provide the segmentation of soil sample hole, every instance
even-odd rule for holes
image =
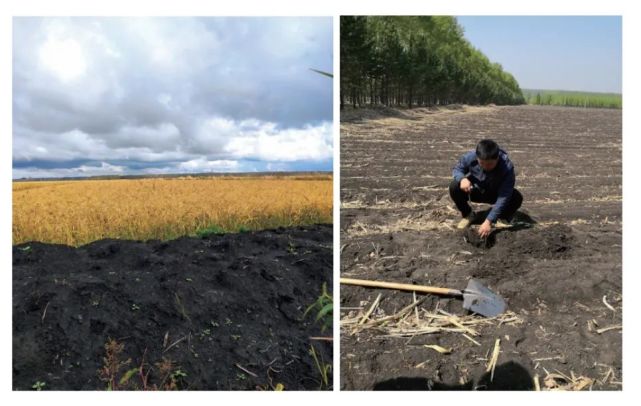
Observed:
[[[464,230],[463,235],[464,241],[478,248],[488,249],[493,247],[496,242],[496,236],[494,232],[491,232],[485,239],[479,236],[477,227],[469,227]]]

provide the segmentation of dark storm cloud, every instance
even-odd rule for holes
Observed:
[[[323,162],[331,159],[332,81],[308,68],[332,71],[332,18],[293,18],[127,18],[14,18],[13,79],[14,165],[18,168],[37,167],[37,162],[73,162],[80,159],[106,163],[101,170],[113,168],[127,172],[139,162],[157,162],[160,169],[180,168],[180,163],[191,162],[189,168],[201,164],[204,170],[231,167],[230,161],[255,160],[265,162]],[[124,166],[113,162],[128,162]]]

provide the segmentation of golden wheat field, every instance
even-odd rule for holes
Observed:
[[[143,240],[154,239],[166,240],[185,235],[193,235],[208,230],[230,232],[332,222],[332,176],[328,175],[283,176],[127,179],[24,182],[13,182],[13,244],[36,241],[78,246],[101,238],[113,238]]]

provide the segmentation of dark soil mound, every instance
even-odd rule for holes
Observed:
[[[488,245],[481,247],[489,249],[478,263],[478,267],[472,276],[488,278],[495,281],[506,275],[518,275],[524,272],[528,268],[523,266],[523,263],[531,260],[538,261],[570,258],[576,248],[576,240],[573,235],[572,229],[564,225],[554,225],[544,228],[537,228],[515,231],[507,229],[496,231],[487,239]],[[475,231],[467,233],[471,243]],[[481,241],[477,234],[476,239]],[[480,242],[475,245],[479,248]]]
[[[497,245],[497,250],[504,252],[508,252],[513,255],[526,255],[537,258],[544,259],[553,259],[563,257],[569,255],[575,242],[571,228],[564,225],[553,225],[543,228],[535,228],[527,231],[520,229],[503,229],[494,231],[487,238],[481,238],[478,234],[476,226],[465,229],[463,233],[465,241],[477,248],[483,248],[488,249]]]
[[[286,390],[319,389],[321,376],[309,349],[313,346],[320,362],[332,363],[331,341],[310,340],[310,336],[331,335],[331,331],[323,331],[311,316],[303,320],[303,313],[320,295],[323,282],[331,289],[332,261],[332,226],[318,226],[195,238],[183,238],[168,242],[107,240],[98,241],[79,248],[38,243],[28,243],[13,247],[13,390],[30,390],[36,382],[45,382],[44,389],[69,390],[101,390],[109,384],[97,373],[104,365],[105,345],[111,338],[125,346],[117,357],[123,362],[130,358],[132,363],[122,366],[116,375],[117,382],[131,369],[142,366],[145,374],[149,372],[145,386],[139,371],[119,386],[123,389],[166,387],[172,382],[176,388],[193,390],[270,389],[281,383]]]
[[[514,232],[507,230],[497,233],[496,238],[496,245],[495,249],[513,255],[525,255],[541,259],[556,259],[570,256],[573,248],[576,243],[572,233],[572,229],[565,225],[550,225],[552,226],[541,228],[536,228]]]

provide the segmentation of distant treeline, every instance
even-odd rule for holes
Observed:
[[[472,46],[463,36],[463,30],[454,17],[444,16],[341,16],[340,21],[340,58],[341,72],[340,95],[341,109],[347,104],[357,107],[368,105],[423,106],[455,104],[487,104],[508,105],[525,103],[525,99],[517,82],[512,75],[504,71],[499,63],[491,63],[486,56]]]
[[[528,104],[541,105],[567,106],[582,107],[605,108],[622,109],[622,95],[614,93],[599,93],[585,92],[550,90],[524,89],[523,92]]]

